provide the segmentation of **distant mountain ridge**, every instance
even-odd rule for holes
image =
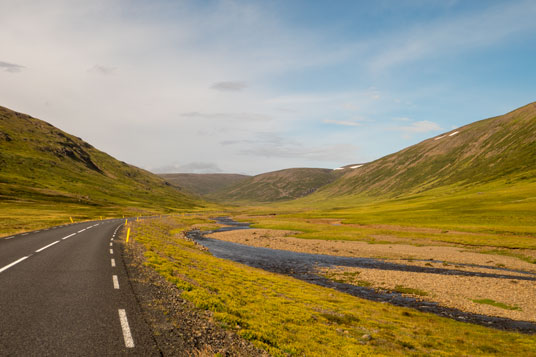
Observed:
[[[290,200],[302,197],[311,194],[321,187],[330,183],[337,179],[341,174],[339,171],[330,169],[316,168],[292,168],[260,174],[243,180],[233,185],[208,195],[208,197],[219,201],[232,202],[244,202],[261,203]]]
[[[229,174],[219,173],[207,174],[185,173],[168,173],[164,174],[157,174],[176,187],[200,195],[208,195],[231,186],[252,176],[237,174]]]
[[[149,172],[117,160],[80,139],[57,128],[48,123],[24,114],[0,106],[0,199],[13,205],[20,203],[42,202],[76,204],[94,207],[128,207],[148,209],[169,210],[192,208],[203,205],[202,201],[180,192],[172,187],[163,179]]]

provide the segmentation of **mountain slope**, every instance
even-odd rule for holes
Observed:
[[[289,200],[305,196],[315,191],[320,187],[332,182],[340,176],[340,172],[329,169],[313,168],[292,168],[271,172],[265,173],[248,178],[232,186],[209,195],[209,197],[219,201],[242,202],[272,202],[276,201]]]
[[[75,204],[87,207],[104,208],[117,207],[122,209],[130,207],[155,211],[166,211],[200,206],[201,202],[184,194],[179,192],[163,179],[151,173],[117,160],[80,139],[68,134],[41,120],[0,107],[0,200],[12,207],[25,204],[52,203],[59,209],[63,205]]]
[[[163,178],[177,188],[201,195],[207,195],[234,185],[250,176],[238,174],[206,174],[184,173],[174,173],[170,174],[159,174],[159,176]]]
[[[515,181],[533,179],[536,175],[536,103],[532,103],[504,115],[475,122],[427,140],[362,166],[344,174],[340,179],[322,188],[310,198],[322,198],[352,195],[380,196],[389,197],[412,194],[448,185],[471,185],[488,183],[500,179]]]

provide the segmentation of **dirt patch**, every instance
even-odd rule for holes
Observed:
[[[230,331],[223,329],[214,319],[210,312],[197,309],[188,301],[181,298],[181,291],[175,286],[171,284],[153,270],[143,265],[145,261],[143,247],[133,244],[123,251],[123,255],[126,265],[130,282],[140,304],[145,319],[152,330],[156,341],[163,356],[269,356],[266,352],[259,349]]]
[[[206,236],[211,238],[258,247],[286,250],[304,253],[354,257],[364,257],[388,259],[400,259],[433,260],[454,263],[480,265],[492,267],[500,267],[531,272],[536,272],[536,265],[522,260],[516,257],[478,253],[474,251],[467,251],[462,248],[449,246],[417,246],[406,244],[372,244],[360,241],[331,241],[311,239],[303,239],[290,237],[297,232],[282,230],[258,229],[248,229],[214,233]]]
[[[367,269],[347,267],[320,268],[321,273],[331,279],[356,285],[361,285],[365,282],[369,283],[371,287],[395,291],[405,288],[409,294],[424,300],[436,302],[442,305],[468,312],[525,321],[536,321],[536,285],[534,281],[521,280],[514,277],[507,279],[484,277],[454,276],[402,271]],[[473,302],[482,299],[489,299],[507,305],[510,309]]]

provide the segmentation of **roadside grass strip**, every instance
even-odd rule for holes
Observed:
[[[174,218],[146,220],[132,225],[135,244],[142,244],[145,250],[146,265],[152,268],[182,291],[182,297],[190,301],[199,309],[211,311],[217,322],[275,356],[300,356],[411,355],[439,355],[448,356],[494,354],[501,355],[536,355],[536,339],[532,336],[496,330],[477,325],[469,324],[409,309],[362,299],[330,289],[311,284],[289,277],[271,273],[214,257],[194,243],[184,238],[182,232],[195,224],[211,222],[200,218],[172,217]]]

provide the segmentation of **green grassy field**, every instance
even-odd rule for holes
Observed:
[[[463,323],[416,311],[368,301],[329,289],[313,285],[288,277],[270,273],[214,257],[198,248],[195,244],[182,238],[181,232],[195,224],[211,222],[204,217],[179,217],[149,220],[133,224],[132,234],[133,244],[141,244],[146,250],[146,264],[153,268],[182,291],[182,296],[192,302],[197,308],[212,311],[217,321],[275,356],[298,355],[322,356],[389,355],[439,355],[448,356],[471,355],[536,355],[536,339],[532,336],[494,330],[475,325]]]
[[[0,235],[68,222],[71,216],[76,220],[93,219],[103,217],[112,217],[174,212],[215,207],[197,198],[192,197],[178,191],[161,178],[149,172],[117,160],[80,139],[36,118],[0,107]]]
[[[146,216],[165,214],[170,213],[170,210],[166,209],[131,207],[111,206],[98,206],[67,204],[58,204],[54,202],[36,202],[29,201],[25,202],[0,202],[0,237],[33,230],[70,223],[70,217],[76,222],[112,218]],[[218,211],[218,206],[208,206],[196,209],[185,210],[177,209],[172,212],[194,212],[198,211],[205,212]]]
[[[432,190],[418,195],[410,195],[393,199],[382,199],[366,197],[345,197],[335,200],[311,202],[307,199],[277,205],[265,206],[243,210],[236,208],[234,214],[247,213],[242,219],[254,222],[254,227],[300,231],[297,238],[335,240],[361,240],[373,243],[380,243],[394,237],[403,242],[414,244],[427,244],[431,242],[440,242],[473,246],[487,246],[501,248],[517,248],[536,249],[536,180],[532,179],[513,185],[499,182],[471,187],[450,187]],[[340,224],[323,221],[327,219],[339,220]]]

